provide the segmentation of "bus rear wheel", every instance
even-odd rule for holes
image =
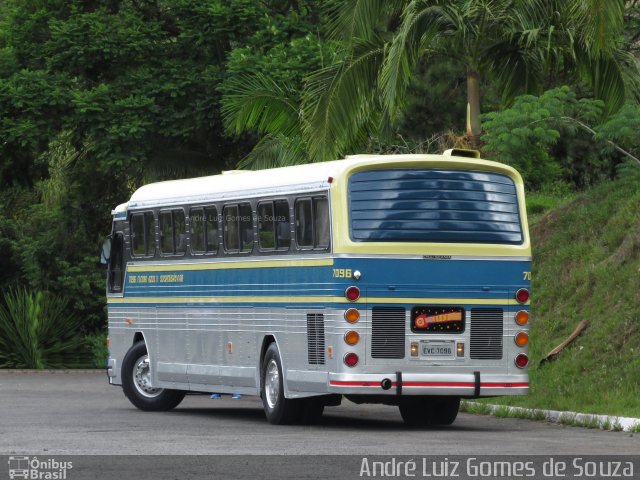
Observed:
[[[167,411],[176,407],[183,399],[185,395],[184,391],[164,389],[151,386],[151,372],[147,349],[144,341],[139,341],[132,346],[126,354],[123,360],[122,369],[122,385],[125,395],[134,406],[144,411]]]
[[[319,422],[323,414],[325,405],[321,399],[311,397],[299,400],[300,404],[300,415],[298,420],[301,425],[314,425]]]
[[[261,395],[266,417],[271,424],[278,425],[292,424],[299,420],[301,404],[297,400],[284,398],[283,373],[282,365],[278,349],[275,343],[271,343],[266,350],[262,366],[261,391]]]
[[[442,426],[451,425],[457,417],[460,405],[460,397],[405,397],[399,405],[399,409],[404,422],[410,426]]]

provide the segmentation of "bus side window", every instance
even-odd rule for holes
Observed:
[[[299,247],[313,247],[313,230],[312,207],[311,198],[306,198],[304,199],[297,199],[295,203],[296,241]]]
[[[218,216],[216,207],[209,207],[205,209],[206,231],[206,249],[208,253],[217,253],[219,244],[218,237]]]
[[[160,241],[160,250],[161,254],[176,254],[183,255],[186,251],[187,238],[186,233],[186,224],[184,210],[175,210],[160,212],[159,219]]]
[[[290,245],[291,237],[289,206],[287,200],[275,200],[258,204],[258,232],[260,248],[263,250],[288,250]]]
[[[191,250],[195,253],[203,253],[206,251],[205,232],[205,224],[204,209],[200,208],[198,209],[191,209],[190,212],[191,244]]]
[[[330,240],[329,215],[328,200],[326,197],[316,197],[313,199],[314,207],[314,217],[315,247],[320,248],[328,248]]]
[[[146,212],[142,214],[133,214],[130,219],[131,231],[131,241],[132,245],[131,249],[133,256],[153,256],[155,253],[155,230],[154,217],[152,212]]]
[[[182,255],[186,253],[187,240],[185,215],[183,210],[172,210],[174,226],[174,237],[175,251],[174,253]]]
[[[123,249],[124,247],[123,234],[119,232],[114,234],[112,244],[108,270],[108,285],[110,293],[118,293],[122,291],[123,283]]]
[[[279,250],[288,250],[291,242],[291,230],[290,221],[289,204],[287,200],[276,200],[274,203],[274,218],[276,238],[276,248]]]
[[[131,237],[132,251],[133,255],[138,256],[142,256],[146,254],[145,243],[144,214],[133,214],[130,219],[131,229]]]
[[[242,242],[241,249],[244,252],[251,252],[253,249],[254,241],[252,212],[251,205],[247,203],[239,205],[239,225],[240,237]]]
[[[274,217],[273,202],[267,202],[258,204],[258,233],[260,250],[272,250],[276,248],[275,240]]]
[[[239,244],[238,205],[232,205],[223,207],[223,230],[224,234],[223,236],[224,248],[226,252],[239,252]]]
[[[166,212],[161,212],[159,216],[160,244],[160,254],[174,254],[173,232],[172,215],[170,211]]]

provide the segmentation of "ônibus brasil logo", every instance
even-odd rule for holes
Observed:
[[[11,480],[18,479],[43,480],[63,480],[67,479],[67,472],[73,468],[72,462],[68,461],[60,461],[50,458],[40,460],[38,457],[18,456],[10,456],[8,461],[9,469],[9,477]]]

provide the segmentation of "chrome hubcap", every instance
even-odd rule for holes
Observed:
[[[133,380],[137,391],[143,396],[149,398],[156,397],[162,393],[163,389],[159,388],[153,388],[151,385],[151,376],[148,355],[143,355],[135,362],[135,366],[133,370]]]
[[[280,390],[279,374],[279,370],[275,359],[271,359],[267,367],[265,378],[265,388],[266,398],[268,405],[271,409],[275,408],[279,394]]]

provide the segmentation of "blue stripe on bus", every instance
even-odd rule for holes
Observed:
[[[395,259],[338,258],[332,267],[310,267],[238,269],[222,270],[179,270],[129,273],[126,279],[125,296],[190,295],[197,293],[210,295],[224,293],[229,295],[264,294],[284,294],[292,296],[341,295],[346,285],[357,284],[363,289],[376,290],[389,290],[390,296],[423,296],[427,294],[438,297],[477,297],[482,290],[482,298],[498,298],[516,288],[528,287],[530,282],[524,278],[531,269],[531,263],[527,261],[478,260],[478,261]],[[359,270],[363,277],[357,282],[351,278],[334,278],[349,270]],[[163,275],[170,275],[163,279],[181,278],[183,282],[161,281]]]

